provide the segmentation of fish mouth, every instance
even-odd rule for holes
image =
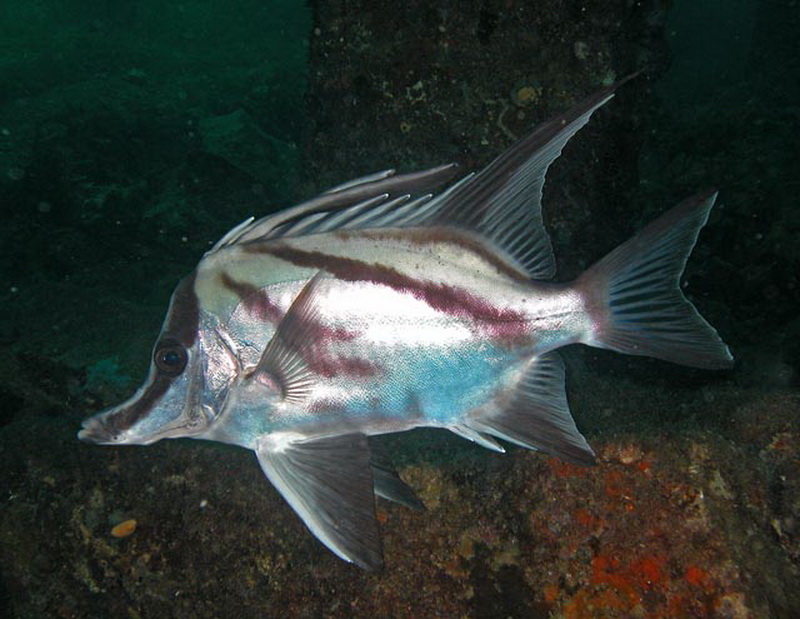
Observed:
[[[78,438],[86,443],[103,445],[112,444],[117,444],[119,441],[119,433],[108,426],[103,419],[96,417],[90,417],[82,422],[82,428],[78,434]]]

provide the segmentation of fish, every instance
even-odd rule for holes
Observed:
[[[461,174],[453,163],[403,175],[389,169],[339,185],[303,203],[257,220],[251,217],[224,234],[174,290],[145,381],[131,398],[84,420],[78,438],[102,445],[148,445],[162,439],[188,437],[230,444],[253,450],[265,475],[317,539],[340,558],[370,571],[384,565],[376,512],[376,495],[415,509],[425,508],[410,486],[403,481],[372,437],[422,427],[443,428],[494,452],[505,452],[505,444],[521,446],[580,465],[593,465],[597,457],[572,418],[566,394],[565,366],[558,348],[580,344],[707,369],[730,368],[734,360],[728,347],[682,292],[679,278],[716,199],[717,191],[702,192],[674,206],[571,282],[555,282],[555,255],[541,216],[546,172],[567,143],[616,92],[612,84],[533,130],[477,173]]]

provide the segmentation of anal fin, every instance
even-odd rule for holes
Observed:
[[[467,421],[467,425],[477,432],[489,434],[527,448],[540,450],[576,464],[590,465],[595,463],[595,454],[577,428],[570,412],[566,397],[564,364],[557,352],[551,352],[529,360],[523,374],[510,395],[506,393],[493,410],[482,411]]]

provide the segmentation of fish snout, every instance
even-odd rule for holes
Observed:
[[[101,418],[94,416],[86,419],[82,423],[82,428],[78,434],[78,438],[82,441],[92,444],[118,444],[120,441],[120,434],[112,428]]]

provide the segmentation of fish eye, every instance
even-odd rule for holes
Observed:
[[[156,367],[161,373],[171,376],[177,376],[183,371],[187,363],[188,357],[186,349],[178,342],[174,340],[164,340],[158,344],[155,351],[153,360]]]

